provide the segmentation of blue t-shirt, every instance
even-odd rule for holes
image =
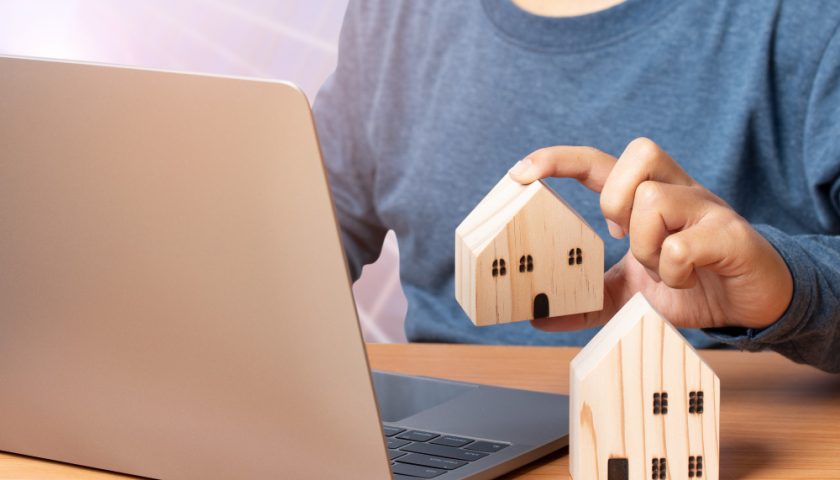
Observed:
[[[690,175],[748,219],[782,254],[796,282],[793,301],[781,320],[764,330],[733,329],[683,332],[698,347],[723,341],[751,351],[769,347],[797,360],[831,370],[840,370],[840,74],[840,2],[828,0],[629,0],[612,8],[584,16],[560,18],[533,16],[506,0],[461,1],[442,0],[350,2],[342,31],[337,69],[316,98],[315,115],[353,277],[378,256],[385,233],[393,228],[399,243],[401,280],[408,302],[406,333],[411,341],[583,345],[595,332],[545,333],[525,322],[481,328],[474,327],[454,299],[454,231],[458,224],[517,160],[539,147],[561,144],[594,146],[617,156],[634,137],[651,137],[685,168]],[[548,181],[605,238],[605,266],[611,266],[627,252],[628,241],[609,238],[596,195],[571,180]]]

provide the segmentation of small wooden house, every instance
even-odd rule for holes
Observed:
[[[677,330],[651,307],[642,294],[636,294],[585,347],[571,362],[570,435],[570,469],[573,480],[718,479],[720,383],[718,377]]]
[[[455,294],[457,300],[474,324],[480,326],[602,310],[603,300],[603,241],[581,216],[541,180],[524,186],[505,175],[471,212],[456,229],[455,248]]]

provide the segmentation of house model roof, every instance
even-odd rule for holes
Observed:
[[[649,316],[660,321],[664,327],[684,339],[677,329],[654,308],[641,293],[636,293],[590,341],[578,354],[571,363],[573,373],[580,378],[586,377],[617,345],[627,335],[642,321],[645,316]],[[695,354],[702,364],[708,366],[697,353],[691,344],[685,341],[687,347]]]
[[[594,231],[582,217],[573,208],[542,180],[524,185],[512,179],[509,175],[505,175],[460,224],[456,230],[456,234],[467,248],[478,255],[500,233],[519,211],[537,195],[550,195],[572,212],[590,230]]]

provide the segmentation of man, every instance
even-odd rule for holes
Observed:
[[[363,265],[375,259],[387,229],[395,230],[400,246],[402,283],[408,302],[406,332],[411,341],[580,345],[636,291],[640,291],[677,326],[702,329],[683,332],[698,347],[722,342],[751,350],[773,348],[794,360],[840,372],[840,217],[840,4],[829,1],[592,0],[588,2],[506,0],[442,1],[350,3],[342,34],[338,67],[317,98],[315,113],[352,272],[357,278]],[[605,263],[612,266],[605,278],[605,310],[597,314],[539,321],[540,331],[525,323],[475,328],[459,308],[453,297],[453,239],[455,227],[516,159],[524,159],[509,174],[524,184],[549,175],[563,178],[549,181],[605,239]]]

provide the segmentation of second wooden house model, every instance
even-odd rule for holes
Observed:
[[[505,175],[471,212],[456,229],[455,248],[455,297],[474,324],[481,326],[601,310],[603,305],[603,241],[578,213],[541,180],[524,186]]]
[[[570,375],[570,469],[573,480],[676,480],[693,479],[718,480],[720,383],[717,376],[682,335],[654,309],[641,294],[636,294],[601,330],[572,361]]]

